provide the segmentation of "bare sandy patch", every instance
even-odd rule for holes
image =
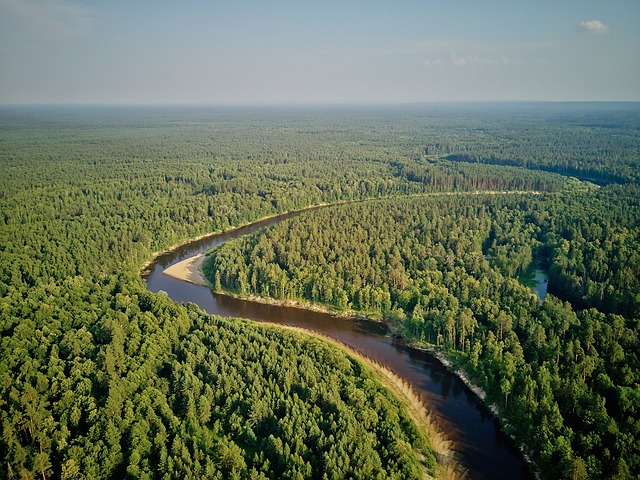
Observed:
[[[201,253],[192,257],[188,258],[169,267],[163,271],[164,274],[174,278],[188,282],[196,285],[205,286],[206,282],[201,270],[205,257],[205,253]]]

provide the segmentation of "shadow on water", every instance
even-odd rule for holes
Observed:
[[[538,265],[538,262],[534,262],[530,267],[521,274],[519,279],[521,283],[527,286],[537,293],[540,301],[544,300],[547,293],[548,283],[548,273]]]
[[[297,326],[319,332],[336,340],[373,359],[410,383],[414,390],[437,416],[441,427],[455,444],[462,463],[472,479],[527,479],[532,478],[522,457],[509,438],[500,431],[497,421],[458,377],[446,370],[439,361],[429,354],[409,347],[400,340],[388,337],[386,325],[366,320],[351,320],[333,316],[329,314],[290,307],[256,303],[212,293],[208,288],[191,284],[162,274],[166,267],[232,239],[255,231],[297,214],[297,212],[273,218],[229,232],[195,241],[158,257],[149,267],[143,276],[146,280],[148,289],[154,292],[165,291],[174,301],[195,303],[209,313],[227,317],[247,318],[255,321]]]

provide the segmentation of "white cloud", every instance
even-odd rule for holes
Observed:
[[[11,16],[16,24],[14,27],[32,36],[50,39],[82,39],[89,35],[94,29],[94,19],[92,9],[67,0],[0,0],[0,11],[4,15]]]
[[[518,65],[522,65],[523,63],[522,61],[516,58],[502,56],[500,59],[501,64],[504,66]]]
[[[580,28],[584,31],[591,33],[602,34],[607,33],[610,28],[599,20],[589,20],[587,21],[582,21],[580,24]]]
[[[413,43],[403,50],[403,53],[422,53],[441,54],[442,52],[461,51],[470,52],[487,55],[506,54],[552,50],[558,47],[556,43],[549,41],[507,42],[481,42],[475,41],[471,42],[462,40],[453,40],[435,41],[425,40]]]
[[[451,53],[451,60],[454,65],[460,67],[464,67],[467,63],[467,57],[463,56],[458,56],[453,50]]]
[[[425,68],[434,69],[442,69],[444,68],[444,64],[440,58],[438,58],[434,60],[427,60],[429,59],[424,60],[423,65]]]
[[[468,55],[458,55],[455,51],[451,51],[451,63],[457,67],[468,67],[487,66],[489,67],[504,66],[504,67],[521,65],[524,63],[519,59],[502,55],[500,56],[490,56]]]

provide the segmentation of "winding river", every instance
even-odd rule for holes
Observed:
[[[532,479],[528,468],[521,455],[507,436],[501,432],[496,420],[459,378],[445,369],[438,360],[428,354],[408,347],[401,342],[386,336],[386,326],[375,322],[344,319],[327,314],[294,308],[250,302],[212,293],[208,288],[172,278],[163,274],[164,270],[174,264],[227,241],[256,231],[301,213],[295,212],[274,217],[228,232],[194,241],[157,257],[144,273],[148,289],[154,292],[164,291],[176,302],[193,302],[209,313],[227,317],[241,317],[263,322],[292,325],[319,332],[336,340],[373,359],[407,381],[436,415],[440,426],[454,443],[460,462],[468,471],[468,479]]]

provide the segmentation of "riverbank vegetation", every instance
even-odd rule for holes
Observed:
[[[199,235],[231,228],[270,215],[326,202],[484,189],[559,192],[563,195],[419,198],[414,203],[426,207],[425,220],[441,227],[388,249],[396,234],[389,233],[369,254],[371,265],[342,265],[360,272],[361,283],[317,286],[320,301],[393,318],[405,334],[459,353],[479,379],[505,386],[493,398],[526,413],[540,433],[541,458],[562,460],[549,476],[563,476],[567,467],[576,472],[638,473],[637,418],[637,269],[637,106],[460,106],[436,106],[333,108],[215,108],[3,107],[0,111],[0,444],[2,477],[95,478],[130,476],[289,478],[381,477],[417,477],[437,469],[425,440],[367,369],[334,348],[302,336],[212,317],[145,290],[137,272],[152,254]],[[538,253],[548,262],[551,292],[574,307],[551,297],[540,306],[511,278]],[[465,232],[429,216],[430,207],[438,204],[461,219],[480,213]],[[594,191],[546,169],[618,184]],[[479,326],[458,329],[456,316],[430,317],[429,309],[455,313],[457,308]],[[537,404],[519,402],[535,379],[550,387],[532,391]],[[330,261],[332,242],[317,248],[318,269]],[[290,288],[266,282],[273,297]],[[478,157],[453,158],[492,145]],[[511,311],[501,301],[522,295]],[[459,273],[468,281],[457,290],[452,283]],[[368,292],[364,281],[371,270],[375,276]],[[464,288],[477,304],[464,304]],[[414,280],[411,268],[429,273]],[[361,243],[374,241],[362,231]],[[313,238],[324,243],[324,231]],[[545,349],[528,348],[538,341]]]
[[[636,396],[640,370],[637,333],[640,310],[640,273],[638,189],[611,187],[594,191],[539,195],[470,195],[400,198],[337,206],[301,215],[254,234],[219,246],[211,252],[205,271],[213,288],[228,289],[235,293],[326,304],[338,311],[389,320],[403,337],[419,345],[442,347],[489,395],[490,401],[498,405],[507,423],[505,428],[531,451],[546,477],[570,474],[608,477],[636,470],[638,424]],[[542,302],[515,279],[535,261],[549,270],[549,296]],[[611,463],[602,463],[603,450]]]

